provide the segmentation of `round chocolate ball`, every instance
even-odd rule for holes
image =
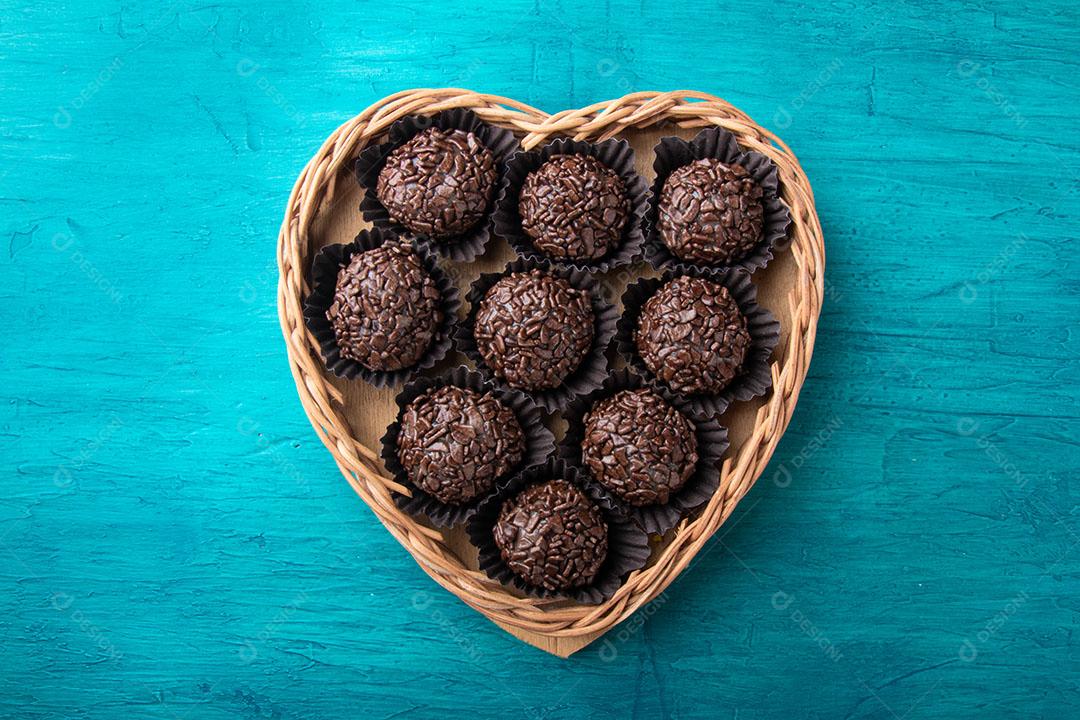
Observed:
[[[378,198],[394,220],[414,232],[437,238],[451,237],[466,232],[480,221],[488,210],[497,182],[496,162],[493,153],[472,132],[428,128],[391,152],[378,176],[376,191]]]
[[[571,154],[555,156],[527,176],[519,195],[519,210],[523,229],[538,250],[553,258],[590,260],[602,257],[619,245],[630,210],[630,203],[623,180],[619,175],[592,156]]]
[[[689,276],[680,276],[669,281],[647,300],[642,308],[634,338],[640,356],[650,371],[675,391],[685,393],[717,393],[724,389],[741,371],[743,362],[751,342],[746,320],[727,288],[716,282]]]
[[[708,158],[694,161],[671,172],[660,192],[658,225],[660,237],[674,255],[686,261],[714,264],[732,264],[745,257],[763,238],[763,190],[742,165],[725,164],[715,159]]]
[[[480,301],[475,320],[474,336],[477,347],[485,362],[495,374],[513,387],[529,391],[557,388],[577,368],[588,353],[594,339],[595,321],[588,291],[574,288],[567,280],[535,270],[513,273],[496,282]]]
[[[428,392],[409,403],[402,415],[398,440],[398,457],[411,482],[443,503],[456,504],[468,503],[491,490],[497,480],[520,462],[525,448],[524,433],[513,411],[501,403],[495,395],[453,386],[445,386]]]
[[[348,264],[339,270],[333,301],[325,315],[331,323],[342,356],[353,360],[373,371],[393,371],[409,367],[417,363],[429,348],[442,320],[440,292],[434,280],[423,265],[421,259],[408,244],[393,242],[353,255]]]
[[[667,503],[671,495],[679,490],[693,474],[698,460],[695,428],[688,418],[650,389],[623,390],[597,403],[584,418],[584,437],[581,445],[583,461],[595,480],[634,507]]]
[[[493,534],[495,543],[508,567],[528,584],[556,592],[589,584],[598,573],[607,555],[608,541],[608,527],[598,506],[575,485],[558,479],[531,486],[503,503]]]

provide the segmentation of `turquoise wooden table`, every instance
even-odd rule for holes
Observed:
[[[1,317],[7,330],[0,366],[3,493],[0,503],[0,716],[27,718],[248,718],[433,717],[457,710],[499,717],[853,718],[1076,717],[1080,712],[1079,332],[1080,14],[1075,3],[906,2],[572,3],[537,0],[479,4],[305,2],[17,3],[0,8]],[[790,429],[768,471],[696,563],[651,610],[567,661],[513,640],[428,580],[347,486],[310,428],[295,395],[276,318],[274,240],[287,194],[301,167],[335,127],[385,94],[419,86],[460,86],[513,97],[551,112],[646,89],[692,88],[721,95],[785,138],[813,181],[828,248],[827,295],[810,375]]]

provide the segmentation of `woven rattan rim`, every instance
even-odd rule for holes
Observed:
[[[779,138],[754,123],[746,114],[719,98],[693,91],[632,93],[618,99],[551,115],[508,98],[449,88],[405,90],[376,103],[336,129],[302,171],[289,197],[277,247],[279,269],[278,308],[290,365],[303,406],[315,430],[352,486],[387,528],[436,582],[494,621],[551,637],[573,637],[606,631],[660,594],[689,564],[762,473],[789,422],[809,366],[823,296],[824,244],[809,182],[794,155]],[[483,120],[522,133],[521,147],[530,149],[559,134],[579,139],[602,140],[667,120],[687,129],[718,125],[735,134],[742,147],[769,155],[779,167],[784,197],[793,214],[791,253],[799,269],[796,285],[788,290],[793,312],[781,363],[772,363],[773,393],[757,413],[751,437],[724,463],[720,490],[695,519],[681,523],[667,546],[655,553],[652,565],[631,575],[612,599],[598,606],[553,606],[552,601],[516,597],[481,572],[467,569],[437,531],[421,525],[397,508],[389,492],[398,487],[382,474],[377,449],[368,448],[353,438],[342,408],[342,394],[326,380],[318,347],[303,321],[303,299],[309,291],[304,274],[313,254],[309,234],[314,218],[360,150],[383,134],[392,123],[411,114],[429,114],[453,108],[470,108]]]

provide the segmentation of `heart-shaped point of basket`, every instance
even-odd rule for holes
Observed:
[[[379,101],[337,129],[304,168],[291,192],[279,238],[279,313],[291,368],[305,412],[345,477],[391,533],[435,581],[512,634],[544,650],[565,657],[588,644],[658,596],[691,563],[764,470],[790,420],[809,365],[823,294],[824,245],[809,183],[795,157],[781,141],[724,100],[697,92],[635,93],[611,101],[550,115],[510,99],[455,89],[405,91]],[[362,149],[382,141],[392,123],[409,116],[428,116],[452,108],[469,108],[484,122],[513,131],[526,151],[557,137],[594,141],[623,138],[636,150],[636,171],[651,183],[653,179],[653,149],[664,136],[691,138],[703,128],[719,126],[734,134],[741,149],[767,155],[779,169],[780,197],[791,208],[790,248],[777,252],[768,266],[753,273],[759,301],[780,322],[781,335],[771,360],[772,388],[765,396],[733,404],[719,419],[729,429],[730,447],[723,462],[719,490],[696,514],[682,521],[656,544],[647,565],[631,574],[610,600],[598,605],[526,597],[477,570],[477,556],[463,529],[438,530],[400,510],[391,493],[404,490],[391,480],[380,459],[379,438],[395,417],[394,390],[337,378],[324,368],[318,344],[304,324],[304,300],[310,292],[310,268],[314,255],[324,245],[349,242],[367,225],[359,211],[362,193],[352,176],[352,165]],[[485,257],[444,269],[463,290],[482,272],[494,272],[512,258],[510,248],[492,237]],[[604,273],[603,286],[617,305],[624,286],[650,271],[641,264]]]

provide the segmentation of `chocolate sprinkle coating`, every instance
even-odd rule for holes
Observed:
[[[524,433],[513,411],[500,403],[494,395],[453,386],[446,386],[427,392],[409,404],[402,415],[398,444],[398,457],[411,482],[440,501],[449,504],[465,504],[490,491],[497,480],[520,462],[525,449]]]
[[[353,255],[347,266],[340,269],[332,303],[325,314],[331,323],[342,356],[353,360],[374,371],[389,372],[412,366],[420,360],[431,345],[442,319],[439,290],[435,282],[423,266],[420,258],[407,243],[393,242]]]
[[[564,279],[534,269],[527,272],[512,273],[495,283],[480,302],[475,319],[474,339],[479,352],[493,372],[513,387],[526,390],[544,390],[558,387],[577,368],[588,353],[595,335],[595,320],[588,292],[574,287]]]
[[[493,153],[472,132],[428,128],[391,152],[379,174],[376,188],[377,196],[392,218],[414,232],[437,238],[444,238],[462,234],[479,222],[488,210],[497,182],[497,172]]]
[[[678,491],[695,472],[698,459],[695,429],[690,420],[654,392],[645,388],[622,391],[597,403],[584,418],[584,436],[581,447],[583,461],[595,480],[629,504],[637,507],[667,503],[671,494]]]
[[[622,178],[594,157],[585,154],[556,155],[527,176],[519,194],[519,210],[523,229],[538,250],[556,259],[596,259],[602,257],[619,244],[630,210],[630,202]]]
[[[740,374],[751,340],[746,320],[727,288],[718,283],[692,276],[679,276],[664,284],[643,306],[634,338],[640,356],[650,371],[674,390],[682,393],[718,393]]]
[[[763,239],[763,190],[742,165],[725,163],[713,158],[704,158],[681,167],[670,173],[660,193],[658,224],[660,237],[673,254],[685,261],[715,264],[732,264],[748,254]]]
[[[607,557],[608,543],[608,527],[598,506],[576,486],[564,480],[557,479],[531,486],[504,502],[493,530],[494,540],[506,565],[527,584],[557,592],[589,584],[596,576]]]

